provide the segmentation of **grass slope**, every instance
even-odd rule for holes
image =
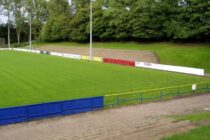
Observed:
[[[210,121],[210,111],[206,112],[202,112],[194,114],[184,115],[175,117],[176,119],[176,120],[180,121],[184,120],[188,120],[193,122],[206,121]]]
[[[181,134],[174,135],[174,136],[162,139],[163,140],[209,140],[210,138],[210,125],[205,124],[208,126],[199,126],[195,129],[194,129],[189,132]],[[174,118],[178,121],[181,121],[188,120],[195,123],[195,124],[204,121],[202,122],[206,121],[207,122],[205,123],[210,122],[210,111],[206,111],[208,112],[201,112],[194,114],[190,114],[177,116]]]
[[[161,139],[164,140],[210,140],[210,126],[202,126],[200,127],[199,127],[190,131],[190,132],[182,134],[171,136],[173,137]]]
[[[210,45],[208,44],[185,44],[165,43],[147,43],[143,44],[138,43],[134,43],[130,42],[132,43],[94,43],[93,47],[98,48],[106,48],[123,49],[144,50],[148,51],[152,51],[156,53],[160,61],[160,63],[165,64],[175,65],[192,67],[205,69],[207,73],[210,73]],[[61,46],[65,46],[84,47],[88,47],[88,44],[72,43],[62,42],[64,43],[42,43],[34,44],[35,47],[44,46],[44,45]]]
[[[99,96],[119,92],[123,92],[133,90],[147,89],[170,86],[203,81],[207,81],[210,79],[188,75],[150,70],[128,67],[109,64],[105,64],[94,62],[67,59],[63,58],[45,55],[6,51],[0,51],[0,86],[1,84],[0,93],[0,107],[4,107],[30,104],[62,100],[95,96]]]

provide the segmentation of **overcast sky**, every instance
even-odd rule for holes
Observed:
[[[7,17],[6,17],[2,15],[0,15],[0,23],[6,23],[7,21]],[[71,0],[69,0],[69,3],[71,3]]]
[[[4,15],[0,15],[0,23],[6,23],[7,21],[7,17],[3,16]]]

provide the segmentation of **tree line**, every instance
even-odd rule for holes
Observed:
[[[93,3],[93,35],[94,41],[169,41],[208,41],[210,37],[210,1],[206,0],[95,0]],[[72,0],[70,5],[68,0],[52,0],[48,1],[44,0],[0,0],[0,3],[6,14],[10,11],[13,18],[11,23],[16,30],[17,38],[21,38],[21,33],[25,33],[28,34],[29,19],[31,18],[32,24],[32,36],[34,40],[38,40],[51,42],[58,41],[68,41],[87,42],[89,39],[89,28],[90,0]],[[11,1],[9,6],[7,1]]]

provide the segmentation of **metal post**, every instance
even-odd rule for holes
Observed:
[[[31,21],[32,19],[31,20],[32,17],[30,12],[30,33],[29,38],[30,50],[32,49],[32,30],[31,32],[32,28],[31,30],[32,26],[31,28],[32,24],[31,22],[33,21]]]
[[[117,106],[120,106],[120,98],[118,94],[117,99]]]
[[[8,10],[8,48],[11,48],[10,43],[10,10]],[[10,9],[10,8],[9,7],[9,9]]]
[[[162,100],[163,96],[163,91],[161,89],[160,94],[160,100]]]
[[[143,102],[143,94],[141,92],[141,105]]]
[[[177,96],[179,97],[180,95],[180,88],[178,88]]]
[[[90,50],[89,54],[90,52],[89,56],[90,54],[89,58],[91,62],[92,60],[92,39],[93,41],[92,36],[92,18],[93,20],[92,15],[92,0],[90,0]]]

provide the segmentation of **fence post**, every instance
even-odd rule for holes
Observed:
[[[64,102],[62,101],[60,102],[61,106],[61,114],[64,115],[64,107],[63,106]]]
[[[118,94],[117,97],[117,106],[120,106],[120,98]]]
[[[25,106],[26,111],[25,109],[26,113],[26,121],[28,121],[28,106]]]
[[[177,95],[179,98],[180,94],[180,88],[178,88]]]
[[[163,92],[164,91],[160,90],[160,100],[162,100],[163,96]]]
[[[192,94],[195,94],[198,89],[197,90],[197,85],[196,84],[196,89],[194,90],[193,90]]]
[[[141,104],[143,103],[143,94],[141,92],[140,96]]]

